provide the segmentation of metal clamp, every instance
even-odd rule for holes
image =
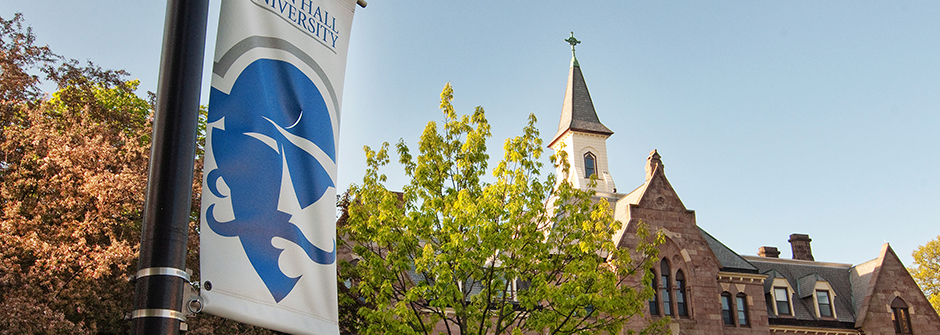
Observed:
[[[186,309],[192,314],[198,314],[203,310],[204,306],[203,298],[200,296],[191,297],[186,305]]]
[[[161,309],[140,309],[132,311],[131,315],[132,319],[148,317],[170,318],[179,320],[182,322],[186,322],[186,318],[184,313],[175,310]]]
[[[137,279],[148,276],[160,275],[165,276],[173,276],[181,278],[188,282],[190,281],[190,275],[185,271],[180,269],[168,267],[152,267],[139,270],[134,277]]]

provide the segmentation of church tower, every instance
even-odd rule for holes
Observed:
[[[600,122],[596,112],[581,71],[578,61],[575,56],[575,45],[580,43],[572,34],[566,41],[572,46],[572,58],[563,106],[558,130],[548,147],[558,153],[565,150],[570,170],[566,176],[561,168],[557,168],[556,175],[559,180],[567,180],[576,188],[586,190],[591,176],[596,175],[597,184],[595,190],[599,192],[616,193],[616,187],[609,172],[606,145],[606,139],[614,133]]]

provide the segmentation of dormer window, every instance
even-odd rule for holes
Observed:
[[[585,175],[584,173],[585,178],[589,178],[596,174],[596,158],[593,153],[589,152],[584,155]]]
[[[800,289],[798,297],[803,299],[810,298],[815,310],[815,316],[821,319],[835,319],[838,317],[834,302],[837,297],[836,293],[833,289],[829,282],[818,274],[814,273],[805,276],[799,279]]]
[[[786,287],[774,287],[774,297],[776,305],[776,310],[778,315],[792,315],[790,308],[789,297],[790,295]]]
[[[791,297],[795,292],[787,279],[782,277],[775,277],[767,293],[768,313],[771,309],[778,316],[794,316],[792,305]]]
[[[818,309],[821,317],[829,318],[833,317],[832,305],[830,296],[829,291],[823,290],[816,290],[816,296],[818,304]]]

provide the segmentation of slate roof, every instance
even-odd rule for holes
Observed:
[[[623,201],[629,204],[638,204],[647,187],[650,183],[646,182],[635,189],[619,200],[617,201]]]
[[[606,135],[613,135],[612,131],[601,123],[597,115],[591,98],[580,68],[577,62],[573,59],[569,74],[568,82],[558,130],[549,145],[550,148],[565,132],[571,130]]]
[[[698,227],[702,235],[715,255],[722,267],[721,271],[748,273],[759,273],[758,268],[749,262],[719,241],[712,236],[700,227]]]
[[[796,292],[791,292],[791,300],[794,313],[793,317],[775,315],[771,305],[773,301],[767,296],[769,324],[774,325],[816,326],[853,329],[856,318],[856,307],[853,302],[853,288],[850,276],[852,269],[851,265],[805,261],[750,256],[746,259],[759,269],[761,273],[769,276],[765,281],[765,293],[769,294],[774,278],[784,278]],[[833,289],[833,305],[836,315],[836,320],[816,318],[815,305],[813,297],[814,287],[817,280],[826,281]]]
[[[853,290],[854,302],[854,306],[856,313],[861,313],[864,301],[864,297],[872,291],[872,287],[874,284],[871,280],[874,274],[874,270],[880,265],[879,259],[878,258],[853,266],[850,273],[850,279]],[[855,321],[859,321],[857,316]]]

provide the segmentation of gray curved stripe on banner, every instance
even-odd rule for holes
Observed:
[[[287,41],[279,38],[258,36],[252,36],[238,42],[232,47],[221,57],[219,61],[213,64],[213,72],[219,76],[224,77],[228,70],[239,57],[250,50],[256,48],[267,48],[283,50],[295,56],[313,69],[324,83],[334,105],[334,109],[339,113],[339,107],[337,97],[331,82],[322,69],[313,59],[299,48]]]

